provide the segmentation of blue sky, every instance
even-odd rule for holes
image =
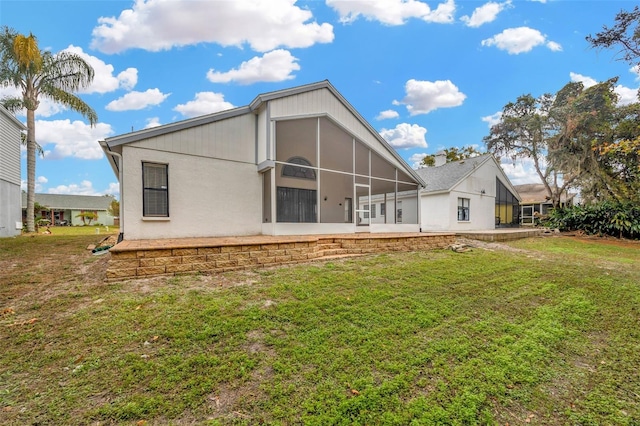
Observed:
[[[482,140],[504,105],[523,94],[554,93],[570,81],[583,81],[587,86],[618,75],[620,102],[634,102],[639,85],[638,74],[627,64],[617,60],[616,51],[591,50],[584,37],[613,24],[616,12],[632,9],[638,2],[608,0],[596,1],[530,0],[494,1],[340,0],[306,1],[284,0],[215,0],[61,1],[1,0],[0,24],[37,36],[41,48],[56,52],[69,49],[83,56],[97,71],[93,85],[80,96],[97,111],[99,122],[92,129],[82,117],[43,99],[36,115],[37,140],[47,153],[37,163],[37,192],[95,195],[118,193],[117,181],[97,143],[107,137],[248,104],[261,93],[328,79],[411,166],[423,157],[446,147],[473,145],[484,151]],[[514,184],[536,182],[537,178],[527,161],[502,165]],[[16,93],[8,89],[0,89],[0,97]],[[23,159],[22,176],[26,180],[26,165]]]

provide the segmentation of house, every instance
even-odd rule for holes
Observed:
[[[515,186],[522,199],[521,205],[520,222],[522,226],[532,226],[536,224],[536,218],[542,216],[546,216],[553,207],[553,204],[544,184],[540,183],[524,184]],[[572,206],[576,194],[572,194],[567,192],[563,192],[560,197],[560,206]]]
[[[259,95],[249,105],[157,127],[108,138],[100,143],[120,183],[121,205],[121,238],[128,240],[219,236],[323,234],[369,232],[419,232],[418,189],[425,183],[327,80]],[[372,220],[369,209],[375,197],[385,199],[384,221]]]
[[[493,155],[487,154],[459,161],[446,163],[445,155],[437,153],[435,166],[418,169],[417,172],[427,184],[420,192],[420,223],[423,231],[467,231],[490,230],[500,227],[519,226],[520,197]]]
[[[49,223],[56,225],[70,225],[81,226],[87,224],[99,224],[107,226],[114,226],[114,216],[109,213],[109,209],[113,198],[110,196],[98,196],[55,194],[35,193],[35,202],[39,205],[46,208],[40,211],[35,212],[36,217],[49,220]],[[97,215],[97,219],[93,220],[90,223],[77,216],[85,212],[92,212]],[[26,216],[27,200],[26,193],[22,192],[22,201],[23,221],[26,221]]]
[[[21,185],[21,161],[20,156],[21,134],[26,129],[24,125],[13,116],[10,112],[0,105],[0,237],[8,237],[20,234],[22,227],[20,203]]]

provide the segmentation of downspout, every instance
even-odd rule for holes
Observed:
[[[105,140],[105,145],[109,151],[109,155],[115,156],[118,160],[118,169],[119,191],[120,196],[119,211],[119,233],[117,243],[119,243],[123,240],[124,234],[124,219],[123,215],[124,207],[123,182],[123,160],[122,155],[116,152],[112,151],[108,145]]]

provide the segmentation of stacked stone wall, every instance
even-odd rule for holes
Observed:
[[[206,247],[156,248],[124,250],[112,249],[107,272],[107,279],[111,281],[141,278],[154,276],[222,272],[234,270],[266,267],[334,258],[338,256],[349,256],[388,252],[407,251],[418,251],[445,248],[455,242],[455,236],[451,234],[387,238],[382,236],[359,237],[320,238],[316,241],[290,242],[260,244],[256,243],[250,244],[225,245]]]

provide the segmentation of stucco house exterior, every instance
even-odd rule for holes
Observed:
[[[520,223],[524,226],[534,226],[536,223],[536,218],[542,216],[546,216],[553,207],[553,204],[543,183],[533,183],[517,185],[515,187],[521,197],[521,204]],[[560,197],[560,205],[564,207],[573,205],[573,201],[576,195],[573,193],[563,192]]]
[[[22,229],[21,212],[21,162],[20,155],[21,135],[22,131],[26,130],[25,126],[10,113],[10,112],[0,105],[0,237],[9,237],[19,235]]]
[[[435,166],[418,169],[417,172],[427,184],[420,192],[420,223],[423,232],[444,231],[467,231],[490,230],[501,227],[518,227],[520,196],[492,154],[487,154],[459,161],[446,163],[445,156],[437,153]]]
[[[121,238],[128,240],[220,236],[265,235],[294,235],[369,232],[419,232],[418,189],[425,183],[327,80],[319,82],[258,95],[249,105],[136,132],[108,138],[100,143],[121,185]],[[383,221],[371,219],[371,200],[376,197],[384,199],[387,206]],[[398,203],[402,206],[398,217]]]
[[[61,225],[59,224],[78,226],[100,224],[106,226],[114,226],[114,216],[109,213],[109,209],[113,198],[109,196],[100,196],[57,194],[35,193],[35,202],[41,206],[46,207],[48,210],[36,211],[36,216],[44,219],[48,219],[52,225]],[[91,223],[84,221],[78,215],[85,212],[92,212],[97,214],[97,219],[91,221]],[[26,221],[26,210],[27,206],[26,193],[22,193],[22,216],[24,221]]]

